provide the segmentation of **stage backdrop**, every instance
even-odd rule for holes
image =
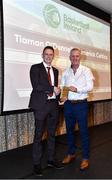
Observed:
[[[80,47],[82,55],[81,63],[89,67],[92,71],[95,78],[93,91],[89,95],[88,101],[105,100],[111,98],[110,56],[110,23],[98,18],[67,4],[60,1],[50,0],[44,0],[46,1],[38,0],[3,0],[4,43],[4,82],[3,111],[8,111],[19,110],[28,108],[29,99],[32,89],[29,76],[29,72],[32,64],[36,64],[42,62],[42,58],[41,56],[43,48],[47,45],[53,46],[55,50],[55,57],[53,61],[53,66],[59,69],[59,86],[62,73],[66,68],[70,66],[69,54],[70,50],[74,47]]]
[[[34,130],[34,122],[33,113],[18,113],[20,114],[8,115],[0,116],[0,152],[6,151],[12,149],[22,146],[32,143]],[[94,125],[105,123],[111,121],[112,121],[112,101],[101,101],[103,102],[98,102],[90,103],[89,109],[89,113],[88,122],[89,126]],[[1,19],[1,5],[0,8],[0,109],[1,107],[1,94],[2,84],[1,80],[2,72],[1,63],[3,62],[2,49],[3,44],[2,43],[3,35],[2,37],[1,27],[3,27],[3,23]],[[63,118],[63,112],[61,112],[60,118],[59,129],[56,131],[60,134],[66,133],[65,132],[65,128]],[[111,31],[111,41],[112,39],[112,29]]]

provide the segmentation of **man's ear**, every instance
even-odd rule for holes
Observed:
[[[41,55],[42,59],[43,57],[43,52]]]

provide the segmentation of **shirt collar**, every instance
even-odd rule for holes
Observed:
[[[81,68],[81,64],[78,65],[80,66],[76,69],[79,70]],[[71,65],[70,68],[72,70],[73,70]]]
[[[78,67],[77,70],[80,66],[80,63]],[[72,70],[72,65],[70,67]]]
[[[52,68],[51,64],[50,66],[48,65],[47,65],[44,61],[43,64],[45,68],[49,67]]]

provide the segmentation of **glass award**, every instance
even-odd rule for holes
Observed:
[[[61,87],[60,102],[61,101],[65,101],[63,100],[68,98],[68,91],[69,91],[68,87],[64,86],[65,87]]]

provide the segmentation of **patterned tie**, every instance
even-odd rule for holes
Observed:
[[[50,69],[52,68],[48,67],[47,66],[48,72],[48,80],[50,85],[52,86],[51,76],[50,73]],[[51,93],[47,95],[51,96],[50,97],[54,94],[52,93]]]

